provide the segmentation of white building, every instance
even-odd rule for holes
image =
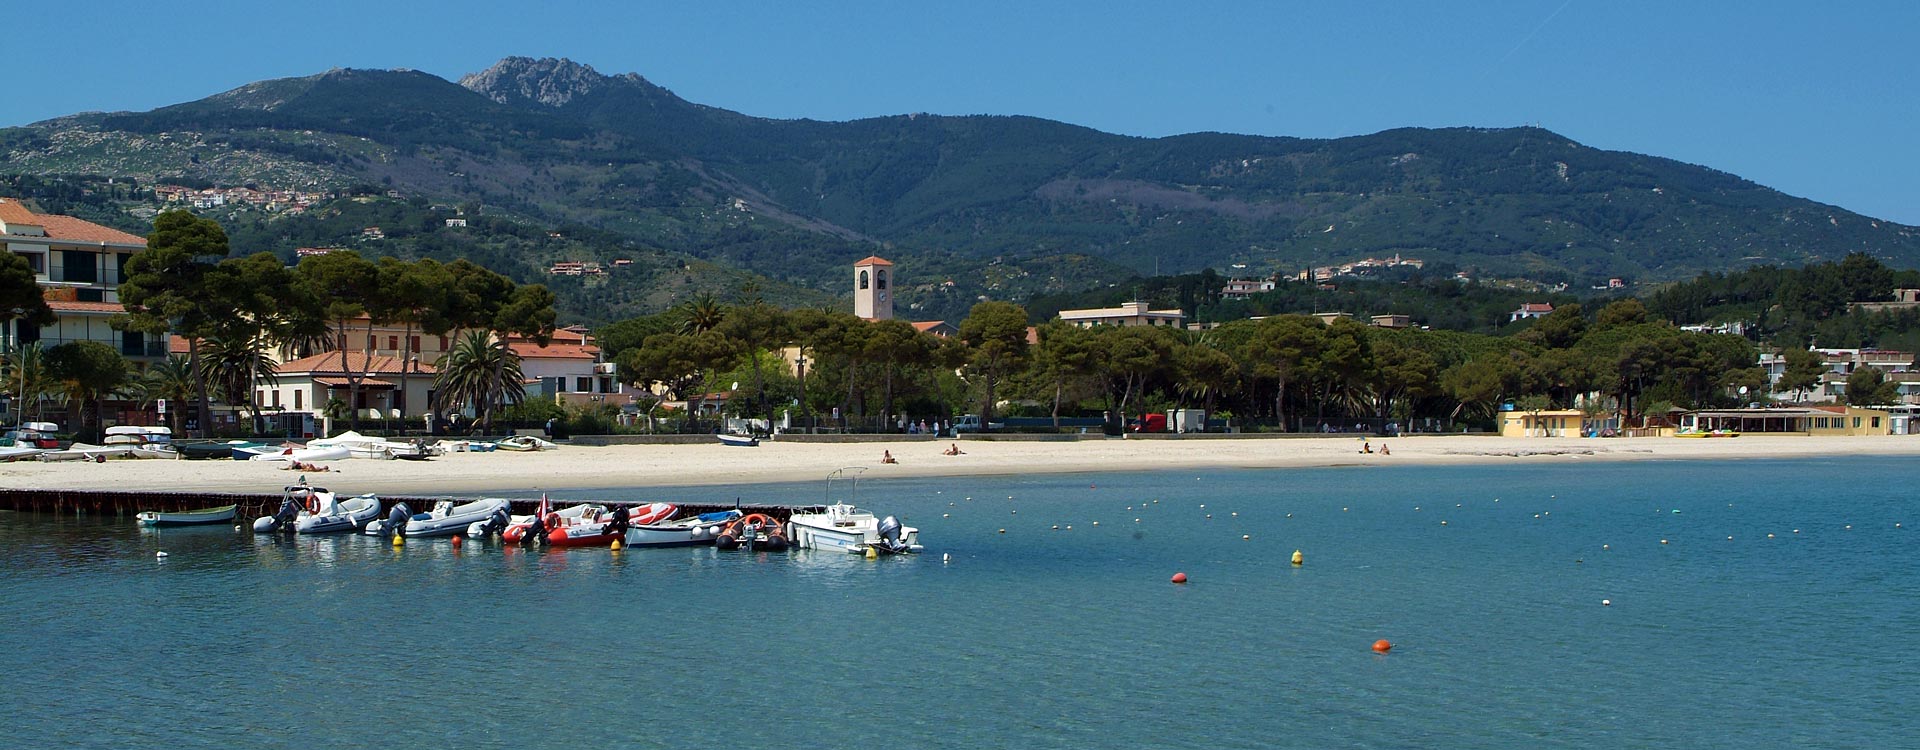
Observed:
[[[0,198],[0,240],[8,251],[24,257],[34,271],[44,297],[57,319],[47,326],[15,325],[9,343],[16,341],[50,347],[73,341],[95,341],[107,344],[138,363],[156,360],[166,356],[166,337],[113,329],[108,322],[113,316],[126,313],[117,295],[129,259],[147,247],[144,238],[72,217],[35,213],[15,199]]]
[[[1096,325],[1181,327],[1184,320],[1183,310],[1150,310],[1148,302],[1127,302],[1116,308],[1106,308],[1071,310],[1061,310],[1058,316],[1060,320],[1077,327],[1088,328]]]

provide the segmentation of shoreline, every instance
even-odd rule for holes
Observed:
[[[948,442],[783,443],[771,440],[751,449],[714,444],[573,446],[537,453],[454,453],[426,462],[361,460],[330,462],[331,471],[307,474],[309,480],[344,492],[413,495],[527,494],[546,491],[816,482],[835,468],[865,466],[864,480],[1207,469],[1335,468],[1390,465],[1493,466],[1596,461],[1788,459],[1865,455],[1920,457],[1920,436],[1823,437],[1750,436],[1728,439],[1638,438],[1513,438],[1417,435],[1371,441],[1376,450],[1384,443],[1393,453],[1360,454],[1361,438],[1350,436],[1285,440],[1111,440],[1062,442],[958,441],[964,456],[941,455]],[[114,460],[100,465],[82,462],[0,462],[0,489],[274,493],[301,475],[264,462],[156,460]],[[881,464],[882,452],[890,452],[900,463]]]

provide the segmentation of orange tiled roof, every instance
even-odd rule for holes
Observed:
[[[114,244],[146,246],[146,239],[129,233],[96,224],[72,217],[56,215],[38,215],[39,222],[45,229],[50,238],[82,242],[101,242]]]
[[[125,312],[125,308],[119,303],[62,301],[48,300],[47,304],[54,312],[70,312],[115,314]]]
[[[889,261],[877,256],[869,256],[854,263],[857,266],[862,265],[889,266],[894,265]]]
[[[947,325],[946,321],[942,320],[934,321],[920,321],[912,322],[911,324],[917,331],[926,332],[932,329]]]
[[[0,198],[0,222],[32,225],[39,226],[40,222],[38,216],[28,209],[16,199],[6,198]]]
[[[277,373],[284,374],[307,373],[345,374],[349,369],[353,372],[383,375],[397,375],[403,372],[404,362],[396,357],[381,355],[370,356],[363,352],[347,352],[345,359],[348,368],[342,368],[342,357],[340,352],[334,351],[285,362],[275,368]],[[412,373],[432,374],[436,371],[431,365],[416,362]]]
[[[552,342],[545,346],[541,346],[529,341],[513,340],[508,344],[516,354],[523,358],[564,359],[581,359],[592,360],[597,358],[601,349],[594,345],[587,345],[557,342]]]

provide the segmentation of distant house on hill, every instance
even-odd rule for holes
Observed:
[[[1516,322],[1520,320],[1543,317],[1553,311],[1553,306],[1549,303],[1523,303],[1520,308],[1510,313],[1509,322]]]

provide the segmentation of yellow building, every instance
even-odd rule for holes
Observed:
[[[1519,411],[1502,411],[1499,415],[1499,429],[1501,437],[1582,437],[1585,433],[1586,414],[1578,410],[1561,410]]]
[[[1816,436],[1893,435],[1891,414],[1887,411],[1838,405],[1829,406],[1710,410],[1690,412],[1681,417],[1681,432],[1700,432],[1723,430],[1749,434],[1794,434]]]

